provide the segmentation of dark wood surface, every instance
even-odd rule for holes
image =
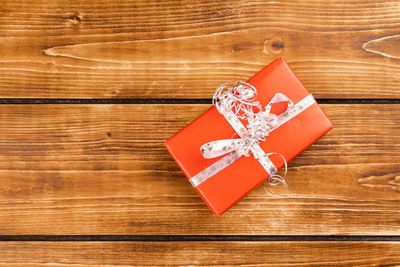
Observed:
[[[400,32],[400,2],[363,0],[277,1],[90,1],[86,0],[58,1],[0,1],[0,265],[56,266],[85,265],[259,265],[352,266],[400,265]],[[289,164],[289,191],[285,197],[277,199],[266,198],[262,187],[256,189],[221,217],[213,216],[165,150],[163,142],[209,108],[214,89],[223,82],[249,78],[278,56],[283,56],[327,113],[335,128]]]
[[[86,98],[210,98],[217,86],[224,82],[241,79],[246,80],[278,56],[284,56],[307,88],[319,98],[400,98],[399,71],[400,63],[399,6],[397,1],[354,0],[248,1],[230,0],[224,1],[212,0],[136,1],[116,0],[26,1],[0,0],[0,45],[1,50],[0,69],[0,93],[3,97]]]
[[[353,266],[357,265],[370,266],[383,266],[398,265],[400,261],[400,242],[383,243],[379,242],[245,242],[88,242],[1,242],[0,247],[2,254],[0,264],[6,266],[28,265],[33,266],[150,266],[219,266],[223,265],[234,266]]]
[[[103,105],[99,104],[71,105],[46,104],[42,105],[0,105],[0,153],[1,185],[0,217],[1,233],[14,235],[85,234],[91,235],[102,234],[184,234],[273,235],[278,234],[289,235],[340,234],[397,235],[400,230],[399,198],[400,144],[400,115],[397,104],[327,104],[321,105],[335,125],[334,129],[289,164],[289,191],[285,197],[276,199],[266,197],[263,186],[256,189],[221,217],[213,216],[166,151],[162,142],[208,109],[209,104],[123,104]]]

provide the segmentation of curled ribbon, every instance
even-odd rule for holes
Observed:
[[[263,108],[259,102],[255,100],[257,95],[257,91],[255,87],[248,83],[242,81],[238,81],[233,83],[227,83],[220,86],[216,91],[213,98],[213,103],[221,114],[227,119],[240,138],[225,139],[209,142],[201,146],[200,150],[204,158],[212,158],[227,155],[191,178],[190,181],[194,187],[197,186],[231,164],[242,156],[248,156],[253,155],[255,159],[259,161],[266,171],[270,176],[264,185],[265,190],[269,195],[277,197],[282,195],[287,189],[287,184],[285,180],[287,172],[287,162],[283,155],[277,152],[265,153],[258,143],[265,141],[269,134],[277,128],[313,104],[315,100],[310,94],[295,105],[288,97],[280,93],[275,94],[268,104]],[[269,158],[272,155],[279,155],[284,162],[284,167],[285,171],[283,176],[276,174],[277,169]],[[284,112],[278,115],[271,113],[272,103],[287,102],[288,106]],[[243,125],[240,119],[248,121],[247,128]],[[279,193],[273,187],[278,187],[282,188],[283,192]],[[270,186],[268,190],[266,183]]]

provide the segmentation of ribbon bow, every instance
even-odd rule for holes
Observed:
[[[266,189],[267,193],[273,196],[281,196],[272,188],[282,184],[283,190],[287,191],[287,184],[285,180],[287,172],[287,163],[283,155],[276,153],[266,153],[261,149],[257,149],[260,141],[265,141],[270,132],[274,130],[278,123],[278,115],[270,112],[273,103],[288,102],[288,109],[293,108],[293,103],[288,97],[278,92],[263,109],[260,103],[256,101],[257,91],[255,87],[242,81],[239,81],[232,84],[225,84],[219,87],[213,97],[213,102],[220,113],[226,117],[231,124],[235,124],[234,129],[239,128],[240,139],[226,139],[214,141],[202,145],[200,149],[204,158],[214,158],[234,151],[238,157],[254,155],[255,159],[267,162],[268,170],[271,176],[268,180],[270,186],[270,190]],[[274,154],[280,155],[285,164],[285,173],[283,177],[276,174],[277,169],[271,168],[268,157]],[[243,131],[243,128],[239,125],[232,115],[232,109],[237,118],[248,120],[247,131]]]
[[[190,181],[194,187],[211,177],[231,164],[242,156],[248,156],[253,155],[260,163],[270,176],[264,185],[266,192],[270,195],[276,197],[281,196],[287,189],[287,184],[285,180],[287,172],[287,162],[283,155],[275,152],[265,153],[258,143],[265,141],[269,134],[277,128],[304,110],[312,105],[315,101],[311,94],[300,101],[295,105],[287,96],[281,93],[277,93],[263,109],[259,101],[256,101],[257,91],[253,85],[242,81],[238,81],[233,83],[227,83],[220,86],[216,91],[213,98],[213,102],[220,114],[224,116],[237,133],[230,139],[225,139],[209,142],[199,147],[204,158],[213,158],[228,154],[221,159],[191,178]],[[277,169],[269,158],[272,155],[279,155],[284,162],[284,176],[276,175]],[[284,112],[278,115],[271,113],[272,103],[288,102],[288,107]],[[276,189],[280,184],[283,192],[277,193]],[[247,120],[247,130],[240,119]],[[237,134],[241,138],[232,138]],[[271,186],[269,188],[265,187],[267,183]]]
[[[275,129],[278,123],[278,114],[270,113],[272,104],[286,101],[289,103],[287,109],[291,109],[293,106],[293,102],[284,95],[278,92],[271,100],[268,105],[257,113],[249,110],[245,110],[246,116],[237,115],[238,118],[246,119],[248,120],[247,131],[243,133],[240,139],[224,139],[207,143],[201,146],[201,151],[205,159],[206,158],[214,158],[228,153],[234,151],[239,155],[250,156],[251,149],[255,144],[259,144],[260,141],[265,141],[267,136]],[[228,114],[232,107],[224,105],[227,103],[223,100],[216,105],[221,114]],[[231,98],[234,96],[229,91],[222,97]],[[258,107],[259,102],[255,101]]]

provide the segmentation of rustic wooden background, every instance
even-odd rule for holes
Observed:
[[[49,1],[33,0],[0,0],[0,265],[24,264],[49,266],[76,265],[246,265],[400,265],[400,1],[352,0],[291,0],[159,1],[87,0]],[[335,128],[289,164],[289,192],[285,198],[266,199],[262,188],[256,189],[221,217],[213,216],[165,150],[163,142],[207,109],[214,89],[223,82],[241,79],[246,80],[278,56],[283,56],[326,111]]]

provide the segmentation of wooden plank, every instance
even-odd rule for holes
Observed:
[[[345,104],[328,104],[323,106],[335,126],[333,130],[289,164],[289,190],[286,197],[273,199],[267,197],[262,187],[257,188],[222,217],[213,216],[166,151],[163,142],[207,109],[210,105],[0,105],[0,234],[24,235],[29,234],[265,234],[347,234],[400,235],[399,191],[400,163],[400,115],[398,105]]]
[[[18,266],[22,264],[32,266],[132,266],[218,266],[222,265],[237,266],[351,266],[394,266],[400,264],[400,243],[395,242],[266,242],[0,242],[0,264],[8,266]]]
[[[279,55],[285,57],[305,85],[318,98],[400,98],[400,53],[397,49],[399,45],[400,7],[396,1],[355,0],[347,1],[314,0],[290,1],[209,0],[197,1],[138,1],[78,0],[49,2],[43,0],[27,1],[0,0],[0,97],[82,98],[210,98],[217,86],[224,82],[241,79],[246,80]]]

